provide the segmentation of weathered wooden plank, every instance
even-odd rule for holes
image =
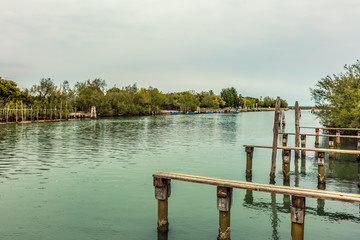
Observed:
[[[324,128],[320,127],[312,127],[304,126],[300,126],[300,128],[314,129],[319,128],[317,129],[328,130],[335,130],[350,131],[356,131],[360,130],[359,128],[339,128],[323,127]]]
[[[336,135],[332,135],[320,134],[313,134],[301,133],[301,135],[309,136],[313,136],[317,137],[315,136],[328,137],[336,137],[345,138],[360,139],[360,136],[344,135],[339,135],[341,136]],[[284,136],[284,134],[291,135],[296,135],[296,133],[279,133],[279,135],[283,134]]]
[[[277,149],[279,150],[283,149],[292,150],[301,150],[319,152],[337,153],[350,154],[360,154],[360,151],[358,150],[350,150],[336,149],[332,149],[314,148],[308,148],[296,147],[292,147],[278,146]],[[243,147],[247,147],[262,148],[268,148],[272,149],[272,146],[264,145],[243,145]]]
[[[210,177],[187,174],[170,172],[160,172],[153,175],[153,177],[157,178],[161,178],[170,179],[189,182],[205,184],[218,186],[230,188],[235,188],[258,191],[274,193],[280,194],[291,195],[301,197],[306,197],[329,200],[348,202],[356,203],[360,203],[360,195],[358,194],[347,193],[314,189],[302,188],[296,187],[282,186],[267,184],[248,182],[226,179]]]

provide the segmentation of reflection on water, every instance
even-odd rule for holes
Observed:
[[[7,219],[0,219],[2,230],[2,239],[97,239],[136,239],[168,239],[168,234],[156,234],[156,202],[154,198],[151,174],[163,170],[233,179],[246,180],[245,173],[246,156],[242,144],[255,144],[272,145],[273,112],[252,113],[175,116],[134,117],[127,118],[28,124],[0,125],[0,210]],[[259,193],[247,190],[235,191],[232,213],[233,239],[239,239],[244,232],[235,233],[237,228],[246,231],[256,228],[263,238],[279,239],[288,238],[286,227],[290,218],[290,196]],[[213,238],[217,233],[217,214],[212,197],[213,189],[203,189],[195,184],[182,184],[174,181],[174,190],[169,205],[170,239],[188,239],[191,235],[201,239]],[[343,228],[359,222],[359,207],[351,205],[321,200],[307,201],[306,214],[313,217],[306,221],[315,221],[320,230],[312,230],[313,235],[329,224]],[[341,155],[330,160],[326,157],[327,190],[360,193],[357,186],[359,166],[356,157],[349,155]],[[305,157],[297,159],[291,156],[290,182],[283,182],[281,155],[279,151],[277,161],[276,184],[313,188],[317,188],[317,156],[309,151]],[[254,149],[252,182],[268,183],[270,168],[271,151],[264,149]],[[303,112],[301,121],[306,125],[313,125],[315,118],[308,112]],[[287,112],[286,132],[294,132],[292,112]],[[343,140],[341,147],[347,149],[356,149],[356,140]],[[250,219],[246,214],[256,216],[255,224],[262,222],[261,226],[247,225]],[[328,138],[320,138],[320,147],[328,148]],[[314,138],[307,138],[308,147],[314,147]],[[189,199],[197,203],[202,207],[189,206]],[[294,138],[289,136],[288,146],[294,146]],[[189,217],[190,213],[195,216],[200,215],[202,219]],[[347,230],[348,238],[356,234]],[[241,226],[249,226],[244,230]]]

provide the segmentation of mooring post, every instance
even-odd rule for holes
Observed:
[[[280,105],[281,103],[280,98],[278,95],[276,102],[275,114],[274,119],[273,137],[272,154],[271,170],[270,175],[270,182],[274,182],[275,180],[276,162],[277,147],[278,135],[278,130],[279,126],[278,121],[279,121]]]
[[[315,131],[316,134],[315,139],[315,146],[318,147],[319,145],[319,128],[316,128]]]
[[[340,130],[336,130],[336,134],[337,138],[336,136],[336,142],[337,146],[340,146],[340,138],[341,140],[340,135]]]
[[[287,146],[288,134],[284,133],[282,136],[282,146]],[[282,150],[282,157],[284,154],[284,150]]]
[[[219,211],[219,233],[217,239],[220,240],[230,240],[230,211],[232,204],[232,188],[223,187],[217,186],[217,208]]]
[[[291,154],[291,150],[287,149],[284,150],[283,159],[283,178],[285,182],[289,181],[290,179],[290,166]]]
[[[168,198],[170,197],[171,191],[171,183],[170,185],[171,180],[167,179],[159,178],[154,177],[154,181],[153,184],[155,188],[155,197],[158,201],[158,220],[157,225],[158,231],[163,232],[167,232],[169,228],[168,215]]]
[[[306,148],[306,136],[305,134],[301,134],[301,146],[302,148]],[[306,152],[305,150],[301,150],[301,157],[305,157],[306,156]]]
[[[247,178],[251,178],[252,176],[252,165],[253,155],[254,147],[246,147],[245,149],[247,157],[246,166],[246,176]]]
[[[329,137],[329,149],[334,149],[334,137]],[[329,153],[329,158],[333,158],[334,157],[334,153],[332,152]]]
[[[282,127],[286,126],[285,125],[285,110],[282,110]]]
[[[318,152],[318,184],[325,184],[326,180],[325,173],[325,152]]]
[[[305,211],[305,197],[292,196],[291,203],[292,201],[291,212],[291,239],[294,240],[303,240],[304,238],[304,231]]]
[[[300,132],[299,121],[299,108],[298,101],[296,101],[295,104],[295,129],[296,133],[295,138],[295,147],[299,147],[299,136]],[[295,158],[298,158],[299,154],[299,150],[295,150]]]

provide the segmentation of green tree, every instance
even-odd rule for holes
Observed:
[[[240,105],[240,100],[236,90],[233,86],[232,88],[230,88],[222,89],[221,93],[220,93],[222,98],[225,102],[227,106],[231,107],[235,107]]]
[[[6,80],[0,77],[0,100],[4,103],[11,101],[19,101],[17,100],[26,101],[30,101],[29,97],[28,92],[24,92],[20,90],[15,82],[10,80]]]
[[[312,98],[315,102],[315,106],[320,110],[315,112],[315,113],[324,126],[333,127],[348,127],[356,128],[360,127],[360,61],[358,60],[353,65],[344,65],[345,73],[334,74],[331,76],[327,76],[318,81],[314,88],[310,90]]]

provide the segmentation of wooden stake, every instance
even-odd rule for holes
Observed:
[[[303,240],[304,238],[304,231],[305,211],[305,198],[303,197],[298,197],[293,195],[292,197],[291,216],[291,239],[294,240]]]
[[[158,231],[163,232],[167,232],[169,228],[168,217],[168,197],[170,197],[171,191],[171,187],[170,182],[171,180],[159,178],[154,177],[154,181],[153,184],[155,188],[155,197],[158,201],[158,221],[157,225]]]
[[[282,110],[282,125],[284,128],[285,124],[285,112],[286,111]]]
[[[329,137],[329,149],[334,149],[334,137]],[[329,158],[333,158],[334,157],[334,153],[329,152],[331,153],[329,153]]]
[[[318,152],[318,183],[320,184],[324,184],[326,183],[325,170],[325,153],[323,152]]]
[[[288,136],[288,134],[284,133],[282,136],[282,144],[283,146],[287,146]],[[282,157],[284,154],[284,150],[282,150]]]
[[[298,147],[299,147],[299,136],[300,132],[299,123],[299,108],[298,101],[296,101],[295,104],[295,128],[296,132],[295,141],[295,146]],[[295,157],[297,158],[299,155],[299,151],[297,150],[295,150]]]
[[[316,127],[315,132],[317,136],[315,138],[315,147],[318,147],[319,145],[319,135],[318,137],[319,133],[319,128],[317,128]]]
[[[336,140],[337,146],[340,146],[340,130],[336,130],[336,136],[337,134]]]
[[[283,178],[285,182],[289,181],[290,179],[290,166],[291,154],[291,150],[284,150],[283,159]]]
[[[232,204],[232,188],[221,187],[217,186],[217,208],[219,211],[219,233],[217,239],[220,240],[230,240],[230,211]]]
[[[306,135],[301,135],[301,146],[302,148],[306,148]],[[303,150],[301,152],[301,157],[305,157],[306,156],[306,152],[307,151]]]
[[[247,178],[251,178],[252,176],[252,165],[253,155],[254,147],[246,147],[245,149],[247,157],[246,166],[246,176]]]
[[[276,104],[274,120],[273,137],[272,156],[271,169],[270,176],[270,180],[271,182],[275,181],[276,162],[277,147],[278,135],[278,131],[279,125],[278,120],[279,122],[280,104],[280,97],[277,97]]]

